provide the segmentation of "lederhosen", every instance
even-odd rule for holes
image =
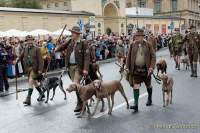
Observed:
[[[24,61],[23,61],[25,68],[25,72],[27,76],[33,78],[31,79],[36,79],[37,78],[37,74],[38,73],[34,72],[33,67],[33,59],[34,55],[32,54],[36,54],[36,48],[33,46],[29,47],[31,48],[27,47],[25,51]]]
[[[136,65],[134,66],[133,79],[133,84],[141,84],[143,81],[147,87],[151,85],[151,76],[148,76],[148,72],[147,67],[146,65],[142,66],[138,66]],[[145,45],[144,43],[143,45]],[[146,47],[148,47],[147,45]],[[144,51],[144,48],[143,49]]]

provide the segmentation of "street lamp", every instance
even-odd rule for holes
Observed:
[[[138,0],[134,1],[136,2],[136,10],[137,22],[137,29],[138,27]]]
[[[137,29],[138,27],[138,7],[136,7],[136,11],[137,19]]]
[[[170,3],[170,12],[171,22],[170,26],[171,32],[172,35],[172,26],[173,22],[172,13],[172,0]]]

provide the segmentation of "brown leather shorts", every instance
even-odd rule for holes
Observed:
[[[145,76],[133,75],[133,85],[136,84],[140,84],[144,82],[146,86],[146,87],[150,87],[151,85],[151,76],[146,76],[148,75]]]
[[[176,56],[181,56],[182,54],[182,49],[180,47],[179,49],[173,50],[173,55]]]
[[[191,63],[193,62],[197,62],[198,60],[198,53],[191,53],[193,54],[189,53],[189,59]]]

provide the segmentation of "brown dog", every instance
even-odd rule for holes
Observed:
[[[184,66],[186,70],[188,70],[190,65],[188,64],[190,64],[189,61],[189,57],[186,55],[182,56],[181,56],[180,60],[181,60],[182,65],[183,63],[183,68]]]
[[[164,108],[167,104],[168,107],[169,103],[172,104],[172,99],[173,85],[174,83],[173,78],[165,74],[162,74],[160,77],[160,78],[162,81],[163,82],[162,86],[163,100],[163,106]],[[165,97],[167,94],[167,99],[165,99]]]
[[[165,60],[164,59],[160,59],[156,65],[157,67],[157,77],[159,73],[160,70],[163,75],[163,73],[167,74],[167,64]]]
[[[81,112],[79,117],[78,115],[78,118],[82,118],[82,117],[84,113],[85,108],[87,107],[87,111],[89,115],[90,114],[90,110],[88,104],[88,100],[92,98],[93,95],[96,95],[96,91],[93,84],[92,83],[85,86],[74,83],[70,85],[69,88],[66,89],[66,91],[70,93],[74,91],[78,92],[80,95],[80,97],[83,102],[83,106]],[[104,103],[103,99],[101,99],[102,103],[102,106],[101,111],[105,110],[104,109]]]
[[[111,115],[114,104],[114,97],[115,93],[117,90],[121,93],[125,100],[127,104],[127,109],[129,109],[129,104],[123,88],[122,84],[120,83],[122,79],[122,75],[121,74],[121,78],[120,80],[116,80],[109,82],[105,83],[100,80],[97,80],[93,81],[93,84],[96,90],[97,100],[98,98],[93,114],[92,112],[92,117],[96,112],[97,108],[100,101],[100,99],[105,98],[107,98],[108,102],[109,111],[108,114]],[[112,106],[111,108],[110,101],[110,97],[112,101]]]

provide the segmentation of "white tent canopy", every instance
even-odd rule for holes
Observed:
[[[58,30],[54,32],[51,32],[47,30],[41,29],[37,29],[29,32],[25,31],[22,31],[14,29],[10,29],[10,30],[2,32],[1,30],[0,33],[0,37],[4,37],[5,36],[10,37],[14,36],[19,37],[24,37],[28,35],[37,36],[51,35],[58,36],[60,35],[63,29]],[[65,35],[70,36],[71,34],[71,32],[67,30],[64,30],[63,35]]]
[[[64,29],[59,29],[61,30],[58,30],[52,33],[52,35],[56,35],[57,36],[61,34],[63,30]],[[70,36],[71,34],[71,32],[67,30],[64,30],[63,35],[65,35]]]
[[[42,35],[46,35],[53,34],[51,32],[43,29],[37,29],[35,30],[34,30],[30,32],[29,31],[29,35],[35,36]]]
[[[25,31],[22,31],[14,29],[10,29],[10,30],[4,32],[0,32],[0,36],[5,36],[12,37],[13,36],[24,37],[29,33]]]

